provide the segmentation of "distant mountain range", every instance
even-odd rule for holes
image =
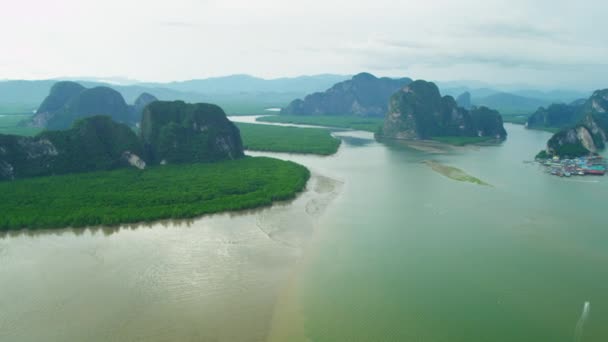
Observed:
[[[497,88],[490,88],[486,87],[478,88],[460,86],[458,87],[446,87],[441,90],[446,94],[456,97],[466,92],[471,93],[471,105],[484,106],[500,110],[504,114],[530,114],[536,111],[540,107],[545,107],[555,103],[570,103],[576,100],[587,98],[591,95],[592,91],[586,92],[571,90],[558,90],[544,91],[529,89],[512,90],[508,91]]]
[[[76,81],[88,88],[106,86],[114,89],[122,94],[126,102],[131,103],[142,93],[148,93],[162,100],[182,100],[188,102],[205,102],[216,103],[232,114],[262,114],[265,108],[274,107],[285,107],[294,99],[303,98],[308,94],[326,91],[336,84],[351,79],[350,75],[326,74],[288,78],[264,79],[246,75],[236,75],[176,82],[162,83],[141,82],[118,78],[98,78],[90,77],[61,79]],[[484,105],[505,112],[532,113],[542,106],[547,106],[552,103],[568,103],[581,98],[588,98],[591,93],[572,90],[543,91],[512,86],[507,87],[491,85],[476,81],[437,82],[443,94],[457,97],[465,92],[471,93],[471,104],[479,106]],[[25,81],[21,80],[11,81],[0,81],[0,109],[9,105],[22,111],[34,111],[44,99],[58,79],[50,80]]]
[[[87,88],[92,88],[102,86],[109,87],[116,90],[122,94],[126,102],[133,103],[140,94],[148,93],[164,101],[179,100],[192,103],[203,102],[215,103],[223,107],[228,113],[237,114],[251,114],[262,113],[267,107],[281,107],[286,105],[295,98],[302,97],[308,93],[329,88],[337,83],[350,78],[350,76],[332,75],[321,75],[274,79],[268,80],[245,75],[236,75],[232,76],[168,83],[136,83],[124,85],[97,81],[89,77],[85,80],[71,79],[62,79],[77,82]],[[27,81],[23,80],[0,81],[0,106],[7,105],[29,111],[34,111],[49,93],[52,87],[59,79]]]
[[[327,74],[322,75],[304,76],[289,78],[265,79],[255,77],[248,75],[236,75],[203,79],[191,80],[179,82],[163,83],[139,83],[140,86],[159,88],[165,88],[185,92],[191,92],[207,94],[261,93],[298,93],[305,94],[322,90],[329,88],[335,84],[350,78],[351,76]]]

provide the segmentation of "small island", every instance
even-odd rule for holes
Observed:
[[[545,171],[553,175],[566,177],[582,175],[605,175],[607,166],[605,161],[598,153],[605,149],[608,138],[608,89],[595,91],[587,101],[580,101],[575,105],[558,107],[563,111],[567,110],[569,114],[565,123],[566,127],[555,133],[548,141],[546,149],[539,152],[535,159],[545,166]],[[574,118],[578,118],[575,124],[568,125]]]
[[[459,107],[455,99],[450,96],[442,97],[437,86],[431,82],[417,80],[396,93],[390,99],[389,110],[382,127],[377,134],[377,138],[408,140],[436,140],[441,142],[459,145],[492,141],[499,142],[505,139],[507,135],[501,116],[497,111],[484,107],[474,107],[469,110]]]

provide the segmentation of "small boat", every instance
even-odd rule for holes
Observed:
[[[606,171],[605,170],[593,169],[589,169],[585,171],[587,174],[594,175],[604,175]]]

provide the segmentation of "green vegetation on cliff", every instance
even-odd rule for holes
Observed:
[[[439,137],[492,137],[498,139],[504,139],[507,133],[503,125],[502,117],[497,111],[484,107],[474,107],[469,110],[459,107],[452,96],[441,96],[439,89],[434,83],[421,80],[417,80],[391,96],[389,110],[379,136],[397,139],[427,139]]]
[[[605,148],[608,138],[608,89],[595,91],[591,97],[587,100],[577,101],[568,107],[561,108],[565,111],[572,111],[573,118],[578,118],[576,124],[562,129],[553,135],[547,143],[545,156],[551,156],[556,155],[561,157],[565,156],[574,157],[595,153]]]
[[[129,165],[127,153],[142,156],[142,147],[136,135],[128,126],[114,122],[107,116],[96,116],[78,120],[71,129],[60,131],[45,131],[33,137],[28,137],[12,135],[0,135],[0,180],[49,175],[112,169]]]
[[[408,78],[395,79],[383,77],[384,78],[378,78],[368,73],[360,73],[349,80],[338,83],[331,88],[324,92],[317,92],[309,95],[303,99],[298,99],[291,102],[288,106],[283,109],[281,113],[287,115],[328,115],[370,117],[383,117],[386,112],[388,101],[391,95],[401,88],[413,81]]]
[[[327,129],[317,128],[311,128],[289,127],[258,124],[238,123],[236,124],[240,131],[245,149],[259,151],[318,154],[323,155],[330,155],[336,153],[342,140],[333,137]]]
[[[115,121],[133,126],[140,122],[143,109],[150,103],[158,99],[149,93],[143,93],[136,98],[133,105],[128,105],[121,94],[116,90],[107,86],[98,86],[91,88],[86,88],[79,83],[68,81],[62,81],[54,84],[34,115],[28,120],[23,122],[22,126],[34,127],[50,129],[66,129],[72,126],[73,122],[79,119],[92,116],[103,115],[109,116]]]
[[[238,128],[228,119],[221,108],[212,104],[190,104],[180,101],[169,102],[157,101],[148,105],[143,113],[140,136],[145,149],[145,160],[151,164],[205,162],[239,158],[243,156],[243,150],[242,143]]]
[[[65,129],[71,127],[74,122],[79,119],[99,115],[105,115],[111,117],[114,121],[128,124],[132,123],[131,110],[124,100],[121,94],[115,90],[108,87],[98,87],[87,89],[77,83],[71,82],[59,82],[53,86],[49,95],[40,106],[35,116],[25,125],[50,129]]]
[[[366,131],[375,133],[382,126],[383,120],[382,118],[364,118],[348,116],[319,116],[281,115],[279,116],[264,116],[259,118],[255,121],[265,122],[282,123],[295,124],[312,125],[359,130]]]
[[[62,109],[69,101],[77,96],[87,88],[75,82],[67,81],[62,81],[54,84],[51,88],[48,96],[44,100],[38,108],[37,113],[54,113]]]
[[[78,227],[101,225],[115,225],[128,223],[147,222],[163,219],[193,218],[205,214],[231,210],[240,210],[269,205],[273,202],[293,198],[297,192],[303,190],[309,177],[309,171],[300,164],[262,157],[256,158],[247,158],[210,164],[172,165],[153,167],[145,170],[129,169],[27,179],[0,183],[0,230]]]
[[[600,137],[594,137],[589,128],[582,124],[571,128],[561,130],[552,136],[547,143],[547,150],[545,155],[551,156],[556,155],[562,157],[576,157],[585,156],[591,153],[595,153],[598,149],[602,149],[604,147],[604,143]],[[540,154],[536,156],[540,158]]]

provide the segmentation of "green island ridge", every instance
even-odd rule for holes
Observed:
[[[274,115],[272,116],[263,116],[256,119],[256,121],[263,122],[279,123],[292,124],[311,125],[366,131],[374,133],[378,131],[382,125],[384,118],[366,117],[366,118],[350,116],[311,115]]]
[[[71,128],[66,130],[44,131],[33,137],[27,137],[12,135],[0,135],[0,180],[11,180],[30,177],[94,171],[109,170],[124,167],[133,167],[144,169],[149,165],[205,162],[209,162],[240,158],[244,156],[241,139],[238,129],[226,116],[222,109],[217,106],[209,104],[187,104],[181,101],[169,102],[156,101],[146,107],[141,124],[141,132],[139,136],[127,125],[115,122],[108,116],[99,116],[87,117],[76,120]]]
[[[313,128],[291,127],[256,124],[242,123],[235,124],[239,128],[245,149],[256,151],[295,153],[309,154],[328,155],[336,153],[340,146],[341,140],[332,136],[329,130],[320,128]]]
[[[541,151],[536,155],[536,159],[547,159],[556,156],[560,157],[575,158],[597,153],[605,148],[608,141],[608,89],[596,90],[589,99],[578,101],[570,105],[552,106],[548,111],[541,108],[535,117],[541,127],[551,127],[558,125],[563,127],[552,136],[547,143],[546,149]],[[552,112],[558,117],[559,121],[551,116]],[[530,128],[531,121],[527,124]],[[558,111],[561,115],[557,115]]]
[[[457,181],[463,182],[467,182],[479,185],[486,186],[491,186],[491,185],[475,177],[468,174],[462,170],[454,167],[442,164],[436,161],[426,160],[422,162],[428,166],[434,171],[444,176]]]
[[[143,170],[129,169],[33,178],[0,183],[0,230],[37,229],[107,225],[147,222],[165,219],[189,219],[206,214],[255,208],[269,205],[273,202],[290,199],[303,190],[310,176],[306,168],[296,163],[263,157],[247,157],[242,159],[211,163],[158,166]]]

